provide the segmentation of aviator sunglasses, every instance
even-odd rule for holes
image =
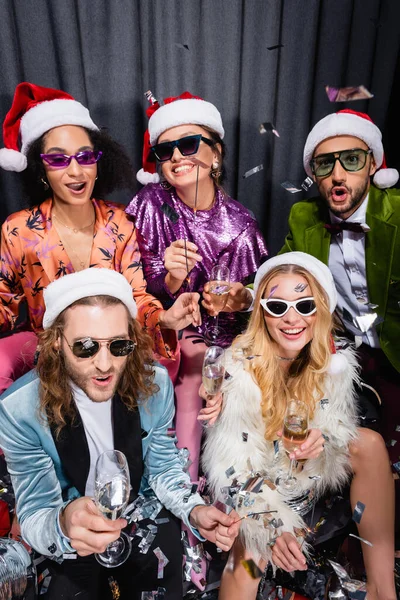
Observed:
[[[90,337],[84,338],[73,343],[72,345],[68,343],[68,340],[63,336],[74,355],[79,358],[93,358],[99,351],[101,346],[106,345],[112,355],[116,357],[123,357],[128,355],[133,351],[137,343],[129,339],[117,339],[113,340],[95,339]]]
[[[309,316],[315,313],[317,311],[313,297],[304,297],[294,301],[289,301],[278,299],[260,299],[260,303],[264,310],[274,317],[283,317],[292,306],[298,314],[302,316]]]
[[[102,155],[102,151],[86,150],[78,153],[74,155],[67,155],[59,153],[41,154],[39,155],[45,163],[54,168],[65,168],[69,166],[73,158],[77,161],[79,165],[84,166],[90,166],[98,162]]]
[[[177,147],[182,156],[189,156],[197,153],[201,141],[213,147],[214,143],[211,139],[205,137],[200,134],[194,135],[186,136],[177,140],[164,142],[154,145],[150,149],[160,163],[170,160],[172,157],[176,146]]]
[[[366,161],[368,155],[372,153],[372,150],[366,150],[357,148],[330,153],[322,154],[313,158],[310,162],[311,169],[314,175],[318,177],[325,177],[331,174],[335,166],[337,159],[343,168],[344,169],[349,172],[356,172],[364,168]]]

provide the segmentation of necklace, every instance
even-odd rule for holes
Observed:
[[[298,359],[298,357],[290,358],[278,356],[276,354],[276,358],[279,360],[285,361],[292,362]]]
[[[63,239],[62,242],[64,246],[68,253],[72,252],[81,268],[80,270],[82,270],[90,266],[90,259],[92,248],[93,243],[93,239],[90,240],[90,244],[88,253],[84,259],[75,251],[73,247],[68,244],[70,243],[66,243],[66,239]]]
[[[57,215],[53,212],[52,215],[62,226],[69,230],[75,232],[73,233],[78,233],[85,230],[94,225],[95,221],[95,216],[91,223],[81,228],[74,228],[67,225],[61,221]]]

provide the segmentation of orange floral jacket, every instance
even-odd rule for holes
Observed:
[[[26,299],[31,330],[41,332],[44,309],[43,290],[50,282],[75,271],[56,229],[52,224],[51,212],[52,200],[50,199],[35,207],[19,211],[8,217],[1,229],[0,264],[0,327],[2,331],[13,329],[18,316],[20,303]],[[127,216],[122,205],[106,201],[93,199],[95,214],[94,240],[90,260],[90,267],[107,268],[112,269],[124,275],[132,287],[133,295],[138,307],[138,320],[154,341],[154,350],[163,357],[172,358],[176,348],[176,334],[171,331],[159,329],[158,318],[163,305],[146,291],[146,283],[143,276],[140,252],[137,242],[134,222]]]

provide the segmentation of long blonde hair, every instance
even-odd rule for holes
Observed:
[[[261,355],[249,361],[245,361],[245,368],[250,371],[262,394],[262,413],[265,423],[265,439],[270,440],[276,439],[276,432],[281,429],[287,404],[292,397],[304,401],[308,406],[311,419],[314,412],[316,402],[322,398],[324,379],[331,355],[331,336],[333,324],[327,297],[322,287],[308,271],[296,265],[281,265],[270,271],[260,283],[255,299],[255,305],[246,332],[235,339],[232,350],[239,348],[247,355]],[[264,319],[264,310],[260,304],[260,300],[264,295],[269,284],[274,277],[286,274],[296,274],[306,278],[317,308],[312,340],[302,349],[298,358],[291,364],[288,372],[283,371],[281,362],[277,359],[273,341]]]

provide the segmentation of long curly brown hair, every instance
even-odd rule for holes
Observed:
[[[60,314],[51,327],[42,332],[39,336],[39,345],[40,351],[37,364],[37,370],[40,380],[40,412],[43,417],[47,417],[49,424],[55,427],[57,437],[68,420],[73,423],[77,411],[71,390],[69,377],[66,368],[63,354],[59,349],[59,341],[63,333],[65,322],[65,315],[69,308],[79,305],[98,305],[105,307],[122,304],[119,299],[109,296],[94,296],[78,300]],[[129,316],[128,330],[129,338],[136,341],[137,345],[132,353],[127,356],[125,367],[117,387],[117,392],[129,410],[133,410],[141,403],[159,390],[158,386],[154,382],[155,372],[153,366],[152,340],[142,329],[139,323]]]

